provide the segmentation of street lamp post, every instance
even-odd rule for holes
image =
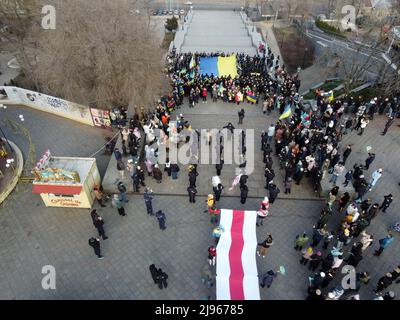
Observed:
[[[303,60],[302,66],[304,69],[305,65],[305,58],[308,51],[308,50],[307,46],[304,51]]]

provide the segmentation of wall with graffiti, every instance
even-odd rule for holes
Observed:
[[[6,86],[0,86],[0,92],[3,92],[1,100],[0,98],[0,103],[16,104],[20,104],[43,111],[47,112],[89,125],[93,126],[94,125],[91,113],[89,107],[81,105],[55,97],[50,96],[40,93],[16,87]]]

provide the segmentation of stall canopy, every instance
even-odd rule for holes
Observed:
[[[73,195],[78,195],[80,194],[82,190],[82,186],[61,185],[58,185],[34,184],[32,189],[32,193],[36,194],[40,194],[44,193],[49,194],[54,194]]]
[[[260,300],[260,296],[258,280],[258,274],[256,262],[256,250],[257,246],[256,229],[256,223],[257,213],[254,211],[246,211],[222,209],[221,214],[220,225],[224,228],[224,232],[220,238],[217,248],[217,265],[216,288],[216,295],[218,300]]]

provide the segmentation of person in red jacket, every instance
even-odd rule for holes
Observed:
[[[216,261],[216,257],[217,253],[216,248],[214,246],[210,246],[208,249],[208,260],[209,264],[215,266]]]
[[[204,86],[202,89],[202,92],[203,104],[204,102],[207,103],[207,88]]]

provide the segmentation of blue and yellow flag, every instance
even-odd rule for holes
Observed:
[[[257,96],[253,95],[247,95],[247,100],[253,103],[256,103],[257,101]]]
[[[279,120],[285,119],[289,117],[291,114],[292,113],[291,106],[290,104],[287,104],[284,111],[280,117],[279,116]]]
[[[329,96],[329,100],[328,98],[329,102],[332,102],[334,99],[334,95],[333,90],[332,90],[328,92]]]
[[[194,55],[193,54],[190,62],[189,67],[191,69],[193,69],[196,65],[196,63]]]

